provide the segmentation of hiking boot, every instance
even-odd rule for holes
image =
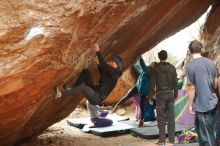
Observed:
[[[62,95],[62,93],[60,91],[58,86],[55,86],[54,89],[55,97],[56,99],[61,97]]]
[[[65,90],[70,90],[72,88],[68,87],[65,83],[63,86],[64,91]]]
[[[217,140],[216,144],[217,142],[217,146],[220,146],[220,140]]]
[[[169,142],[171,141],[167,142],[169,145],[174,145],[176,143],[174,142]]]
[[[173,144],[175,144],[175,137],[172,137],[168,138],[168,143]]]
[[[138,123],[138,127],[143,127],[144,125],[144,119],[140,119]]]
[[[160,146],[165,146],[166,145],[165,141],[158,141],[156,144]]]
[[[172,146],[177,143],[174,142],[176,141],[169,141],[169,139],[166,143]]]

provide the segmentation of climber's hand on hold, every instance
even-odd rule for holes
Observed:
[[[94,52],[99,52],[100,51],[99,44],[97,42],[91,45],[91,47],[96,51]]]

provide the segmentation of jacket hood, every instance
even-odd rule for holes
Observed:
[[[166,62],[161,62],[156,65],[156,66],[162,73],[163,71],[163,73],[168,71],[172,66],[171,67],[170,63]]]

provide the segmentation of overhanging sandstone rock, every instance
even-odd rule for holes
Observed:
[[[61,120],[74,110],[83,97],[75,97],[55,100],[53,96],[53,85],[60,84],[71,76],[74,81],[83,68],[90,68],[96,75],[95,66],[93,59],[95,55],[88,45],[98,40],[106,58],[108,58],[113,54],[121,55],[125,63],[124,70],[130,66],[136,59],[141,54],[147,51],[159,42],[195,21],[203,13],[204,13],[212,2],[212,0],[136,0],[109,0],[105,1],[101,0],[89,0],[85,1],[81,0],[71,0],[67,1],[63,0],[36,0],[32,1],[24,0],[2,0],[0,7],[0,93],[0,145],[8,146],[25,139],[37,136],[49,126]]]
[[[219,18],[220,18],[220,0],[216,0],[212,7],[211,11],[210,12],[207,20],[205,24],[203,34],[202,32],[202,37],[205,43],[205,49],[208,53],[208,57],[213,60],[216,61],[218,58],[219,60],[220,48],[220,19],[216,19]]]

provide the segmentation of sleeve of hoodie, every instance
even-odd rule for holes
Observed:
[[[152,98],[155,94],[156,79],[155,69],[155,68],[156,67],[152,68],[150,77],[150,81],[149,94],[149,98],[152,99]]]
[[[144,68],[143,70],[144,66],[146,66],[142,58],[140,58],[134,66],[134,69],[138,76],[140,76],[144,70]]]
[[[96,52],[97,58],[98,56],[99,63],[98,68],[99,66],[99,70],[105,71],[113,75],[118,74],[117,71],[109,67],[105,60],[100,51],[98,52]],[[118,75],[119,76],[122,74]]]
[[[142,72],[139,78],[137,83],[138,93],[142,95],[147,95],[148,91],[147,92],[148,86],[147,81],[148,83],[146,73],[144,72]]]
[[[145,96],[149,95],[150,87],[150,79],[152,72],[152,71],[151,67],[147,66],[146,67],[146,68],[144,72],[142,73],[143,75],[142,86],[141,90],[142,89],[143,92],[144,90],[143,94],[147,95]]]
[[[146,72],[148,68],[147,67],[142,57],[141,56],[139,62],[141,70],[145,72]]]
[[[177,68],[173,67],[173,74],[174,72],[173,78],[174,76],[173,81],[173,85],[174,93],[174,97],[177,98],[178,96],[178,82],[176,69]]]
[[[98,51],[97,53],[96,51],[97,58],[98,56],[99,66],[102,68],[106,68],[107,66],[107,64],[105,60],[100,51]]]
[[[133,66],[134,68],[134,69],[138,76],[140,75],[142,70],[141,69],[139,62],[139,61]]]

